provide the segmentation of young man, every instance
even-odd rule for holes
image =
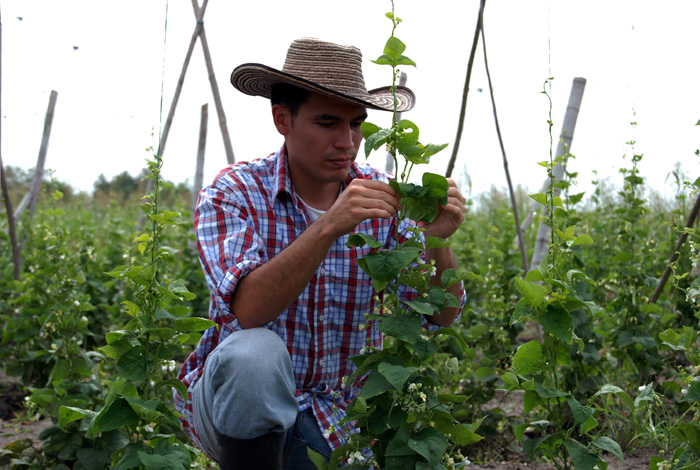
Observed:
[[[307,446],[329,458],[331,450],[339,446],[344,436],[332,432],[357,391],[343,388],[341,379],[354,371],[350,361],[368,342],[380,349],[382,336],[375,328],[361,329],[365,313],[373,311],[375,294],[371,280],[356,263],[370,248],[346,248],[347,235],[353,232],[369,233],[389,248],[395,244],[396,213],[400,208],[400,197],[388,184],[390,175],[355,161],[362,139],[360,127],[367,116],[367,108],[391,111],[395,103],[388,87],[367,92],[362,74],[360,50],[350,46],[341,46],[312,39],[303,39],[292,42],[282,71],[259,64],[244,64],[235,69],[230,79],[238,91],[271,99],[273,123],[284,138],[283,148],[264,159],[235,164],[223,170],[211,185],[201,191],[194,222],[200,257],[211,293],[210,316],[219,326],[208,330],[183,366],[179,377],[188,387],[188,397],[174,396],[187,435],[224,469],[315,469],[307,457]],[[426,226],[426,234],[448,239],[464,221],[465,200],[450,180],[449,201],[435,221]],[[437,272],[457,266],[449,248],[439,248],[425,254],[436,261]],[[460,312],[453,307],[429,318],[428,329],[451,324]],[[399,112],[412,109],[415,97],[411,91],[400,86],[396,91]],[[460,285],[452,288],[459,297],[464,296]],[[412,222],[398,228],[403,236]]]

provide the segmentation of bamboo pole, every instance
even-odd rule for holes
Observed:
[[[15,219],[4,170],[1,151],[0,152],[0,186],[5,204],[8,220],[8,229],[12,249],[13,259],[13,274],[14,280],[20,280],[21,264],[20,248],[17,240]],[[1,80],[2,74],[2,21],[0,16],[0,110],[1,108],[2,84]],[[1,126],[2,121],[0,118],[0,150],[2,141]]]
[[[555,156],[565,156],[571,147],[575,128],[581,104],[586,82],[585,78],[576,77],[573,81],[568,103],[563,122],[560,137]],[[539,226],[536,238],[536,243],[530,265],[531,269],[535,268],[539,265],[547,251],[547,247],[550,240],[551,228],[542,222]],[[557,164],[553,169],[553,174],[555,181],[563,178],[566,162],[562,165]],[[545,189],[553,182],[547,177],[543,186]],[[560,191],[556,186],[554,189],[554,195],[558,195]],[[531,219],[534,208],[529,211],[528,217]]]
[[[198,151],[192,195],[192,212],[193,216],[198,199],[199,192],[203,185],[203,172],[208,121],[208,104],[204,104],[201,109],[200,129]]]
[[[508,186],[517,234],[518,243],[523,264],[523,268],[525,273],[529,272],[528,260],[524,242],[523,232],[520,227],[520,218],[510,175],[508,162],[500,128],[491,78],[489,69],[486,49],[484,28],[482,23],[481,34],[485,66],[488,82],[497,134],[503,158],[503,165]]]
[[[688,229],[692,228],[700,210],[700,193],[697,198],[686,223],[685,229],[681,235],[665,269],[661,279],[649,302],[650,303],[656,303],[664,287],[670,276],[672,270],[672,266],[677,260],[680,255],[680,251],[688,236]]]
[[[203,27],[203,18],[208,4],[208,0],[203,0],[202,8],[198,9],[195,28],[192,34],[186,55],[184,59],[169,112],[164,125],[159,144],[159,155],[163,155],[169,133],[174,117],[175,112],[183,86],[186,73],[189,65],[196,41]]]
[[[477,23],[467,68],[466,76],[462,99],[460,114],[455,141],[452,154],[448,164],[445,176],[450,177],[454,168],[463,130],[466,111],[466,106],[469,87],[475,54],[478,41],[483,22],[483,13],[486,0],[481,0]]]
[[[203,27],[203,19],[209,0],[203,0],[202,7],[197,9],[196,16],[196,23],[182,66],[168,114],[159,139],[158,153],[162,158],[165,148],[174,117],[175,112],[184,84],[185,77],[187,72],[196,41]],[[153,189],[154,184],[152,179],[147,179],[145,194],[150,194]],[[145,222],[145,214],[141,213],[137,224],[139,231]]]
[[[235,158],[232,147],[226,119],[212,63],[212,60],[205,31],[203,25],[202,26],[199,33],[200,41],[204,55],[215,105],[218,117],[225,150],[228,164],[230,165],[235,162]],[[198,0],[192,0],[192,5],[195,15],[199,18],[200,9],[198,5]]]
[[[45,118],[44,128],[38,157],[34,172],[31,188],[29,192],[18,206],[15,212],[15,217],[17,220],[28,205],[28,219],[31,220],[34,214],[40,191],[43,180],[44,169],[55,108],[57,97],[57,92],[52,90],[50,96],[49,102]]]
[[[394,157],[391,152],[387,152],[386,155],[385,170],[389,173],[394,173]],[[407,76],[405,72],[401,72],[399,79],[399,86],[406,86],[407,80]],[[401,119],[402,113],[397,111],[396,116],[396,122],[399,122]]]

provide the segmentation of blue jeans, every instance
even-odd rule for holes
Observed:
[[[219,452],[215,431],[235,439],[252,439],[271,432],[285,432],[284,470],[316,470],[307,456],[307,445],[329,459],[331,451],[310,408],[300,412],[295,397],[296,389],[291,361],[285,344],[277,334],[265,328],[253,328],[233,333],[218,345],[207,358],[202,376],[192,390],[194,414],[194,426],[205,453],[217,461]]]

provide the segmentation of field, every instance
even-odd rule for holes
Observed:
[[[431,468],[458,468],[468,462],[475,468],[507,469],[521,468],[622,468],[659,470],[700,468],[700,356],[697,297],[700,293],[697,225],[684,229],[700,184],[676,171],[677,191],[673,198],[663,199],[645,186],[636,169],[642,157],[634,156],[615,187],[598,183],[594,194],[577,194],[574,175],[568,174],[557,186],[561,192],[545,212],[522,190],[516,196],[519,212],[539,211],[523,234],[528,256],[531,260],[542,218],[555,229],[542,263],[525,273],[508,196],[496,190],[470,199],[466,223],[450,241],[462,267],[473,273],[466,282],[467,305],[454,329],[459,334],[431,338],[439,346],[422,364],[447,399],[433,407],[449,402],[452,431],[469,429],[470,435],[453,436],[446,454],[466,457],[436,464]],[[14,398],[13,417],[5,416],[0,468],[102,469],[107,468],[209,468],[212,464],[187,443],[172,408],[171,392],[180,363],[209,324],[207,320],[208,293],[194,247],[188,188],[158,184],[152,197],[141,201],[143,178],[128,193],[104,180],[92,195],[72,194],[62,183],[47,180],[34,217],[19,219],[16,232],[22,243],[22,263],[18,280],[13,277],[14,263],[4,210],[0,225],[0,316],[3,327],[0,354],[2,408]],[[657,300],[650,302],[682,232],[688,237]],[[16,205],[24,190],[19,179],[11,201]],[[149,170],[157,176],[156,162]]]

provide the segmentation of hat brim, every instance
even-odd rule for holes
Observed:
[[[401,86],[396,86],[396,108],[394,104],[394,96],[391,92],[391,87],[381,87],[368,91],[365,98],[352,96],[335,91],[304,79],[264,65],[255,63],[247,63],[236,67],[231,75],[231,83],[235,88],[244,93],[253,96],[261,96],[269,99],[271,95],[271,89],[274,84],[284,83],[334,98],[349,103],[372,109],[402,112],[409,111],[414,107],[416,99],[414,93],[408,88]]]

